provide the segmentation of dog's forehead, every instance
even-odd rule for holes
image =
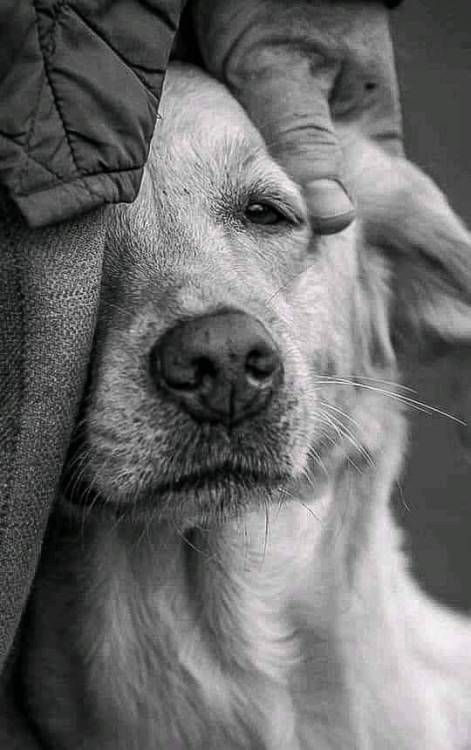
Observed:
[[[182,225],[197,221],[193,233],[202,225],[202,214],[209,214],[215,206],[229,210],[236,209],[251,195],[283,195],[285,200],[295,207],[299,215],[305,215],[304,201],[298,187],[270,155],[263,139],[244,110],[226,88],[203,72],[180,64],[172,64],[166,78],[156,129],[137,207],[149,211],[157,207],[160,214],[160,223],[172,224],[178,221],[180,233]],[[198,221],[193,215],[195,211],[200,214]]]
[[[160,118],[156,127],[156,139],[165,142],[168,146],[183,139],[193,141],[196,148],[201,139],[217,148],[218,142],[229,141],[245,145],[250,149],[263,147],[263,139],[244,110],[226,88],[203,72],[187,68],[183,65],[172,65],[167,74],[159,110]]]

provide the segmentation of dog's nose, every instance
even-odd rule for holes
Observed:
[[[199,421],[221,422],[232,425],[258,413],[266,406],[273,392],[280,385],[282,374],[282,365],[279,353],[271,336],[260,322],[245,313],[228,311],[191,319],[169,330],[152,349],[150,361],[151,373],[158,386],[164,389]]]

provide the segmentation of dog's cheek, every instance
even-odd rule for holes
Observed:
[[[351,410],[348,398],[352,389],[338,382],[349,380],[353,373],[354,343],[351,332],[355,292],[355,273],[349,269],[338,272],[339,261],[333,256],[338,248],[334,247],[329,254],[314,259],[312,265],[298,280],[291,290],[289,304],[293,317],[292,330],[296,331],[296,347],[300,354],[301,361],[296,364],[296,390],[299,394],[304,412],[299,430],[300,438],[296,455],[296,463],[300,471],[306,468],[306,463],[311,457],[331,448],[338,439],[338,430],[331,426],[338,418],[338,408],[347,413]],[[346,249],[340,246],[338,252]]]
[[[337,347],[335,340],[337,331],[335,306],[331,304],[330,295],[326,293],[325,278],[317,265],[312,267],[302,275],[292,289],[289,298],[289,305],[292,312],[293,321],[291,327],[291,335],[295,335],[296,344],[302,359],[302,369],[311,374],[322,374],[328,367],[329,358]]]
[[[158,409],[158,399],[153,393],[146,363],[145,348],[137,337],[117,332],[100,349],[91,382],[85,419],[86,426],[84,455],[87,465],[87,479],[101,492],[107,495],[119,496],[135,492],[138,484],[144,481],[152,456],[158,455],[165,438],[163,430],[159,430]]]
[[[317,409],[317,394],[312,385],[312,377],[313,361],[317,359],[319,346],[315,336],[310,335],[312,328],[311,319],[302,313],[309,310],[310,300],[303,300],[302,295],[292,295],[285,301],[278,297],[276,315],[276,320],[272,320],[271,329],[276,330],[276,338],[282,354],[284,369],[283,387],[279,395],[284,424],[277,427],[283,432],[283,443],[290,456],[290,462],[294,474],[299,474],[305,467],[310,446],[314,438],[315,424],[315,416]]]

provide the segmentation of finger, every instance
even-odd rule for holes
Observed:
[[[331,179],[316,179],[309,183],[303,190],[310,214],[312,226],[315,232],[325,235],[339,232],[346,228],[355,218],[355,209],[351,199],[343,184],[339,181]]]
[[[342,180],[342,152],[331,119],[328,101],[335,76],[334,66],[328,66],[321,59],[317,67],[311,56],[308,60],[294,50],[288,49],[275,52],[276,64],[265,65],[253,74],[231,82],[235,94],[263,135],[269,149],[274,157],[303,189],[310,212],[311,220],[315,230],[325,234],[339,231],[350,224],[355,215],[354,207]]]

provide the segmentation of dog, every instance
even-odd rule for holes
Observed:
[[[432,353],[436,342],[463,344],[471,338],[471,237],[434,183],[405,159],[391,156],[350,128],[340,132],[359,218],[340,234],[322,238],[313,234],[301,191],[270,156],[259,134],[228,91],[197,68],[173,63],[168,73],[152,149],[137,202],[110,211],[101,305],[87,392],[26,618],[19,672],[27,714],[44,746],[56,750],[357,750],[463,750],[471,747],[471,622],[429,600],[412,579],[389,505],[407,445],[405,410],[408,400],[401,389],[398,359],[408,346]]]

